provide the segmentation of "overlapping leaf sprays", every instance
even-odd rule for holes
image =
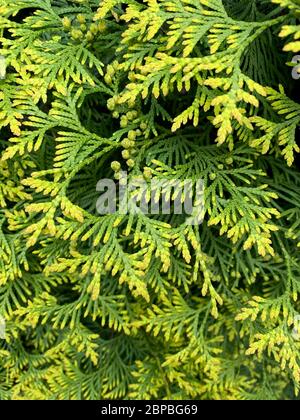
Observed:
[[[1,55],[5,56],[7,71],[0,85],[1,162],[0,167],[0,315],[6,319],[6,340],[0,340],[0,399],[195,398],[208,399],[296,398],[300,379],[300,349],[296,334],[299,309],[300,273],[299,264],[299,226],[300,184],[297,136],[300,118],[298,87],[287,64],[299,48],[299,1],[180,0],[137,2],[82,0],[37,0],[29,4],[24,0],[0,0]],[[179,180],[203,179],[205,186],[205,218],[202,226],[189,226],[178,216],[124,215],[119,213],[100,216],[96,211],[97,181],[108,176],[118,180],[121,170],[127,170],[131,178]]]

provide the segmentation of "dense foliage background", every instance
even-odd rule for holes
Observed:
[[[300,318],[300,209],[299,134],[300,112],[298,71],[290,66],[300,49],[300,0],[103,0],[0,0],[1,55],[0,82],[0,314],[6,323],[6,339],[0,339],[0,399],[298,399],[300,380],[300,345],[297,322]],[[203,225],[187,225],[181,216],[111,214],[102,216],[96,212],[97,182],[103,178],[119,179],[121,168],[145,179],[203,180],[205,184],[205,211]]]

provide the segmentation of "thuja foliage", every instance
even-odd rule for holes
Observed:
[[[6,323],[5,339],[0,340],[0,399],[282,399],[298,399],[300,382],[300,343],[298,337],[300,278],[300,219],[299,128],[300,120],[299,81],[292,77],[292,59],[300,50],[300,0],[29,0],[0,0],[1,71],[0,90],[0,315]],[[204,223],[189,225],[181,215],[115,214],[99,215],[96,209],[98,180],[109,177],[118,181],[121,169],[140,179],[203,180],[205,187]]]

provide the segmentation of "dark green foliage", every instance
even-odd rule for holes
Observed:
[[[6,323],[6,338],[0,340],[0,399],[298,399],[300,380],[299,301],[300,287],[300,215],[299,126],[300,122],[299,81],[292,77],[291,61],[300,49],[299,0],[167,0],[129,1],[107,0],[0,0],[0,33],[1,37],[0,84],[0,316]],[[204,222],[200,225],[187,225],[182,215],[97,214],[97,182],[102,178],[119,179],[121,169],[129,171],[129,179],[181,181],[203,179],[205,190]]]

